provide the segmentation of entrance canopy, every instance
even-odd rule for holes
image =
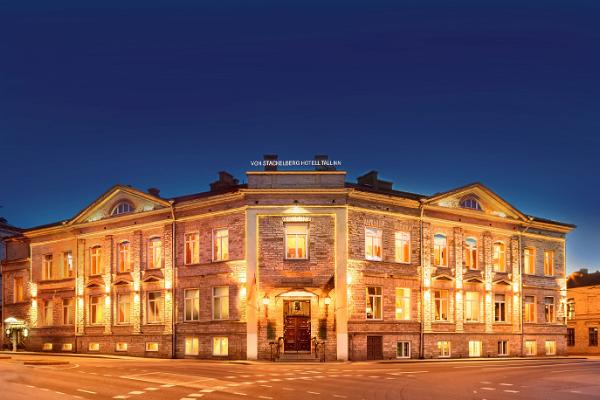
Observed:
[[[311,292],[304,290],[294,290],[286,292],[285,292],[278,295],[276,297],[290,298],[307,297],[318,297],[317,295]]]
[[[10,317],[4,320],[5,328],[14,329],[25,328],[27,327],[25,321],[12,317]]]

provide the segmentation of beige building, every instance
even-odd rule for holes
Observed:
[[[3,262],[5,313],[27,319],[31,332],[25,343],[30,350],[94,353],[116,353],[142,356],[229,359],[270,359],[279,349],[285,357],[314,357],[316,342],[327,360],[557,355],[566,353],[566,325],[565,236],[575,226],[526,215],[479,183],[430,196],[396,190],[373,171],[350,184],[344,170],[293,171],[249,171],[244,186],[224,172],[208,192],[166,199],[155,190],[144,192],[125,186],[115,186],[70,220],[27,230],[7,241],[8,258]]]
[[[571,354],[577,354],[600,355],[600,348],[598,344],[598,333],[600,326],[600,272],[588,274],[586,270],[574,272],[569,278],[568,285],[568,291],[567,314],[568,319],[567,340],[568,352]]]

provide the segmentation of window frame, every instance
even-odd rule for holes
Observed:
[[[71,326],[69,325],[74,325],[74,298],[70,297],[72,298],[62,298],[62,325]],[[67,302],[69,304],[64,304]]]
[[[598,327],[588,327],[588,347],[598,347]]]
[[[118,242],[117,247],[117,273],[127,273],[132,271],[131,264],[131,244],[128,240],[125,240]]]
[[[556,341],[554,340],[545,340],[544,344],[545,354],[547,356],[552,356],[556,355],[557,350],[556,345]],[[549,344],[552,344],[551,349],[551,351],[549,351]]]
[[[42,255],[42,280],[52,280],[53,278],[53,254],[51,253],[47,253]]]
[[[535,247],[528,246],[524,248],[523,252],[523,256],[524,274],[529,275],[536,275],[536,251]],[[526,253],[529,252],[529,255]]]
[[[503,273],[507,273],[506,252],[506,246],[505,242],[501,241],[495,241],[492,245],[492,268],[494,272]],[[498,254],[497,249],[499,249]]]
[[[399,359],[410,359],[411,357],[411,341],[401,340],[396,342],[396,358]],[[402,351],[398,352],[401,347]],[[406,350],[408,350],[406,355]],[[401,353],[403,354],[398,354]]]
[[[433,304],[434,308],[433,318],[434,322],[449,322],[449,309],[450,291],[447,289],[433,289],[433,296],[434,300]],[[445,318],[442,318],[443,312],[441,312],[445,310]],[[439,320],[438,317],[438,307],[439,309]],[[437,296],[438,292],[440,295],[439,297]],[[446,296],[442,296],[443,293]]]
[[[479,270],[478,259],[478,250],[477,239],[473,237],[468,237],[464,240],[463,249],[463,259],[465,263],[465,267],[466,267],[470,270]],[[473,245],[470,243],[474,243]],[[469,260],[469,262],[466,261]]]
[[[89,251],[90,259],[89,275],[94,276],[101,275],[103,272],[102,260],[103,256],[102,251],[102,246],[98,245],[95,245],[89,248],[91,249]]]
[[[135,207],[132,202],[125,200],[120,200],[115,204],[111,210],[110,216],[116,216],[131,213],[135,211]],[[123,210],[126,206],[127,210]]]
[[[544,322],[547,323],[555,323],[556,321],[556,308],[555,297],[553,296],[545,296],[544,299]],[[547,302],[549,298],[553,301],[551,303]],[[549,320],[548,316],[552,317]]]
[[[162,291],[158,290],[148,291],[146,294],[146,324],[151,325],[160,325],[164,323],[164,297]],[[155,310],[154,317],[151,320],[151,309]],[[151,295],[158,295],[158,297],[151,299]],[[150,307],[152,303],[155,307]],[[158,318],[155,317],[158,315]]]
[[[535,295],[524,295],[523,298],[523,322],[526,323],[537,323],[537,299]],[[525,318],[527,314],[527,306],[528,306],[532,307],[531,314],[533,318],[529,320]],[[530,298],[534,301],[528,302],[524,301],[528,298]]]
[[[104,296],[100,295],[90,295],[88,298],[89,303],[88,306],[88,324],[91,325],[96,325],[96,326],[104,324],[104,304],[103,300]],[[94,303],[93,299],[97,299],[99,301],[96,303]],[[92,311],[95,310],[95,312]],[[100,318],[97,317],[100,316]]]
[[[383,231],[381,228],[371,227],[365,227],[364,233],[365,237],[364,250],[365,255],[365,259],[369,261],[383,261]],[[376,255],[376,248],[379,248],[379,256]],[[370,255],[367,250],[369,247],[371,250]],[[370,248],[368,243],[370,242]]]
[[[480,323],[480,309],[481,297],[479,291],[465,291],[465,295],[464,306],[465,307],[464,314],[464,323]],[[468,319],[468,315],[469,305],[470,307],[471,314],[476,314],[476,318]],[[476,299],[469,299],[469,294],[476,295]]]
[[[183,312],[184,322],[195,322],[199,321],[200,311],[200,288],[185,288],[184,291],[184,310]],[[188,301],[193,301],[192,306],[197,306],[195,307],[196,313],[196,318],[194,318],[194,308],[192,308],[192,315],[191,313],[192,318],[190,319],[187,318],[188,310]],[[196,295],[188,298],[188,292],[196,291]]]
[[[164,259],[163,254],[162,237],[159,236],[149,237],[148,242],[147,267],[150,270],[159,269],[163,268]],[[158,266],[156,261],[156,256],[155,252],[158,252]],[[154,245],[157,243],[159,244],[158,246]]]
[[[501,357],[505,357],[510,355],[509,345],[509,341],[507,340],[499,340],[497,346],[498,356]]]
[[[550,277],[555,276],[554,260],[555,252],[552,250],[544,250],[544,276]]]
[[[185,336],[184,339],[184,355],[187,356],[198,356],[199,354],[199,349],[200,345],[198,336]],[[190,340],[191,344],[192,352],[188,352],[188,340]]]
[[[494,323],[507,323],[507,301],[505,293],[494,293]],[[500,301],[497,296],[502,296]]]
[[[229,299],[230,295],[230,289],[228,285],[223,285],[219,286],[212,286],[212,310],[211,314],[212,320],[219,321],[226,320],[230,320],[230,303]],[[216,313],[217,308],[216,305],[216,299],[225,299],[228,306],[224,307],[221,300],[219,302],[219,307],[218,305],[219,312],[218,319]],[[227,295],[216,295],[217,290],[222,288],[227,288]],[[223,316],[223,309],[227,310],[227,315]]]
[[[227,336],[213,336],[212,345],[212,356],[217,357],[228,357],[229,355],[228,351],[229,345]],[[219,349],[218,353],[216,350],[217,348],[216,344],[218,340],[218,347]],[[225,344],[225,351],[223,354],[223,344]]]
[[[411,289],[404,287],[395,287],[395,320],[400,321],[411,321]],[[398,310],[400,305],[402,311],[400,316]]]
[[[54,326],[54,301],[51,299],[46,299],[48,300],[43,300],[42,311],[42,319],[43,325],[41,326],[48,327]]]
[[[567,346],[571,347],[575,346],[576,341],[575,332],[575,328],[569,327],[567,329]]]
[[[62,276],[64,278],[70,278],[74,277],[74,265],[73,254],[71,250],[67,250],[69,251],[64,251],[62,254],[63,261]]]
[[[449,248],[448,243],[448,239],[446,235],[442,233],[437,233],[433,235],[433,265],[436,267],[448,267],[449,260],[448,254]],[[444,239],[443,245],[438,242]]]
[[[438,354],[438,358],[450,358],[451,356],[451,341],[447,340],[438,340],[437,342]]]
[[[525,340],[524,346],[525,348],[525,356],[537,356],[538,353],[537,348],[537,341],[535,340]],[[531,347],[527,345],[533,344],[533,346]],[[529,351],[532,350],[533,350],[533,352]]]
[[[412,236],[410,232],[402,231],[397,231],[394,235],[395,261],[402,264],[411,264],[411,240]]]
[[[229,260],[229,228],[217,228],[212,230],[212,262],[221,262]],[[226,235],[219,237],[219,232],[226,232]],[[225,241],[226,245],[224,247],[222,242]],[[226,252],[224,254],[224,248]]]
[[[15,275],[14,277],[13,275],[13,303],[17,303],[24,302],[25,300],[25,294],[24,277]]]
[[[184,233],[184,265],[192,265],[200,263],[199,249],[200,239],[200,235],[198,231]],[[189,252],[191,259],[188,258],[188,248],[191,243],[192,248]],[[190,237],[194,237],[194,240],[189,240]]]
[[[480,340],[469,340],[468,343],[468,354],[469,358],[481,358],[483,353],[483,342]],[[477,350],[477,353],[471,351],[473,350]]]
[[[379,286],[366,286],[366,300],[365,319],[370,321],[372,320],[379,321],[383,320],[383,287]],[[375,293],[370,295],[369,289],[375,289]],[[375,308],[377,304],[377,310],[379,313],[379,317],[375,318],[377,314]],[[371,317],[369,317],[369,305],[371,309]]]
[[[117,293],[116,297],[115,308],[115,323],[118,325],[128,325],[132,324],[131,317],[132,300],[131,293]],[[126,319],[121,322],[120,316],[121,316],[120,312],[122,304],[127,304],[127,307],[123,309],[126,310]],[[125,302],[121,301],[126,297],[128,300]]]

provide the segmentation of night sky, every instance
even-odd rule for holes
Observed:
[[[351,180],[373,168],[385,178],[395,182],[395,189],[431,194],[479,180],[525,213],[577,224],[579,228],[568,239],[568,270],[600,267],[600,183],[598,161],[600,138],[600,1],[490,2],[269,1],[173,1],[163,2],[97,1],[97,6],[83,5],[92,1],[24,1],[3,2],[0,11],[0,212],[13,225],[28,227],[72,217],[116,182],[144,189],[155,186],[167,197],[207,190],[219,170],[229,170],[242,180],[252,161],[274,151],[284,159],[306,159],[319,152],[341,161]]]

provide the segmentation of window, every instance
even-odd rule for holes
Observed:
[[[43,315],[42,313],[43,321],[43,325],[46,326],[52,326],[53,324],[53,301],[51,300],[45,300],[43,304]]]
[[[556,355],[556,341],[545,341],[545,354],[549,356],[554,355]]]
[[[451,355],[451,343],[448,341],[439,341],[437,342],[438,352],[438,356],[441,357],[450,357]]]
[[[448,290],[435,290],[434,293],[435,321],[448,321],[448,316],[449,294]]]
[[[74,276],[73,261],[72,251],[68,251],[63,253],[63,266],[62,277],[65,278],[69,278]]]
[[[442,266],[444,267],[448,265],[447,252],[447,240],[445,235],[441,234],[435,234],[434,237],[434,266]]]
[[[129,294],[117,294],[117,324],[130,324],[131,299]]]
[[[229,286],[222,286],[220,287],[213,287],[213,320],[222,320],[229,319]]]
[[[95,246],[90,249],[90,274],[93,275],[97,275],[101,274],[102,269],[101,264],[101,247],[99,246]]]
[[[545,322],[550,323],[556,322],[555,321],[555,310],[554,297],[545,297],[544,302],[544,308]]]
[[[148,268],[151,269],[162,268],[162,240],[159,238],[151,238],[149,241]]]
[[[48,280],[52,279],[53,273],[52,275],[53,265],[53,258],[51,254],[45,254],[47,255],[43,255],[43,262],[42,264],[43,278],[41,279]]]
[[[373,320],[378,319],[382,319],[382,287],[367,287],[366,290],[367,297],[366,312],[366,318]]]
[[[72,351],[73,348],[73,344],[71,343],[63,343],[62,346],[62,351]]]
[[[199,353],[199,341],[198,337],[185,337],[185,355],[198,355]]]
[[[199,233],[191,233],[185,235],[185,255],[184,260],[185,264],[194,264],[199,263]]]
[[[498,341],[498,356],[507,356],[509,355],[508,346],[508,341],[506,340],[500,340],[502,341]]]
[[[409,288],[396,288],[396,301],[395,316],[396,320],[410,320],[410,300],[411,292]]]
[[[74,303],[72,298],[64,298],[62,301],[62,321],[63,325],[73,325],[74,323],[74,314],[73,305]]]
[[[533,248],[525,248],[524,251],[524,273],[527,274],[531,275],[535,275],[535,249]]]
[[[398,343],[397,341],[396,354],[396,358],[409,358],[411,357],[410,348],[410,342],[406,341],[399,341]]]
[[[526,340],[525,343],[525,355],[528,356],[533,356],[537,355],[537,345],[535,340]]]
[[[128,202],[124,201],[119,203],[112,209],[111,215],[118,215],[128,213],[134,211],[133,205]]]
[[[476,199],[472,197],[466,197],[468,198],[463,198],[460,202],[460,207],[474,210],[478,211],[482,211],[482,208],[480,202]]]
[[[94,342],[90,342],[88,345],[88,351],[99,351],[100,349],[100,343]]]
[[[24,290],[23,277],[14,277],[13,281],[14,289],[14,301],[15,303],[24,301]]]
[[[90,296],[89,311],[89,322],[92,324],[102,324],[104,319],[103,314],[104,308],[103,310],[102,296]]]
[[[228,354],[228,338],[226,337],[213,337],[213,356],[227,356]]]
[[[214,231],[213,232],[213,261],[224,261],[229,259],[229,246],[228,237],[229,239],[228,229],[219,229]]]
[[[567,302],[567,317],[569,320],[573,320],[575,317],[575,302],[573,298],[569,298]]]
[[[395,232],[395,254],[396,262],[401,263],[410,263],[410,242],[411,238],[410,233],[406,232]]]
[[[506,272],[505,248],[505,244],[501,242],[495,242],[493,245],[493,268],[495,272]]]
[[[159,343],[157,342],[146,342],[146,352],[158,352],[159,348]]]
[[[598,346],[598,328],[596,327],[593,327],[589,328],[589,346]]]
[[[573,328],[568,328],[567,331],[567,346],[574,346],[575,344],[575,329]]]
[[[126,241],[118,244],[118,272],[127,272],[131,271],[130,252],[130,243]]]
[[[184,292],[184,299],[185,297],[184,306],[184,321],[199,321],[199,289],[186,289]]]
[[[380,261],[382,260],[382,230],[375,228],[365,228],[365,257],[367,260]]]
[[[523,316],[524,322],[529,323],[535,323],[536,321],[536,308],[535,297],[533,296],[524,296],[523,303],[524,309]]]
[[[479,292],[469,291],[465,293],[465,322],[479,322],[480,301]]]
[[[308,225],[300,223],[291,223],[285,225],[285,243],[286,249],[285,255],[286,259],[306,259],[308,256],[307,252],[308,238]]]
[[[554,251],[550,251],[546,250],[548,251],[544,251],[544,275],[549,276],[553,276],[554,274]]]
[[[53,348],[53,344],[48,342],[44,343],[43,344],[42,350],[45,351],[51,351]]]
[[[162,313],[162,293],[157,291],[153,292],[148,292],[147,297],[147,306],[148,310],[147,317],[147,323],[151,324],[154,323],[161,323],[163,318]]]
[[[478,262],[477,253],[477,243],[476,239],[472,238],[466,238],[464,246],[464,259],[465,267],[473,270],[478,268],[477,260]]]
[[[495,294],[494,307],[495,311],[494,312],[494,321],[497,322],[506,322],[506,306],[505,295],[503,294]]]
[[[118,352],[124,352],[128,350],[128,343],[126,342],[117,342],[116,345],[115,350]]]
[[[481,357],[482,351],[482,341],[472,340],[470,341],[469,342],[469,357]]]

